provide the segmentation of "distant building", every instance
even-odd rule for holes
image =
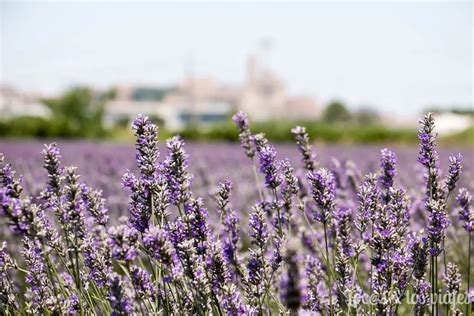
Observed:
[[[459,132],[461,132],[474,125],[474,119],[472,115],[468,115],[458,114],[446,112],[447,113],[436,113],[435,116],[436,122],[435,127],[435,131],[443,135],[447,135]]]
[[[247,113],[255,120],[260,121],[272,119],[312,119],[319,118],[321,114],[321,110],[312,98],[307,96],[293,97],[289,97],[284,84],[275,74],[268,70],[264,70],[260,69],[254,56],[250,56],[248,60],[247,69],[247,77],[245,86],[243,90],[242,97],[239,108]]]
[[[46,117],[50,115],[50,110],[43,104],[39,102],[40,98],[38,95],[25,93],[19,91],[11,87],[3,85],[0,85],[0,119],[7,119],[15,117],[23,116],[27,116]]]
[[[312,119],[320,117],[321,111],[312,98],[307,96],[289,97],[283,82],[270,71],[259,69],[255,58],[250,55],[247,66],[247,75],[245,83],[242,87],[217,83],[214,79],[209,77],[201,78],[187,77],[176,87],[169,89],[154,87],[130,86],[116,86],[117,97],[107,103],[105,113],[106,123],[109,124],[133,117],[140,113],[161,118],[167,127],[173,129],[180,129],[190,124],[206,125],[228,119],[232,113],[240,109],[246,111],[253,120],[260,121],[272,119]]]
[[[232,90],[225,87],[215,87],[213,81],[208,79],[194,79],[191,84],[190,80],[186,80],[176,87],[171,89],[164,89],[148,87],[119,86],[115,88],[117,93],[116,97],[111,101],[106,104],[105,115],[106,124],[113,124],[120,121],[133,118],[140,113],[146,115],[158,118],[162,120],[167,128],[174,129],[180,129],[188,125],[193,124],[204,125],[225,120],[229,115],[234,107],[236,95]]]

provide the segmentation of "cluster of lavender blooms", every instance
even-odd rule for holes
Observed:
[[[301,159],[301,165],[293,166],[287,157],[279,158],[275,147],[261,134],[252,134],[247,116],[241,111],[234,116],[242,147],[255,176],[253,206],[247,209],[236,210],[231,201],[235,188],[231,181],[221,182],[212,199],[195,194],[185,142],[178,136],[167,140],[165,157],[161,160],[157,141],[158,129],[147,117],[138,116],[131,125],[136,137],[136,172],[126,171],[121,184],[129,194],[128,215],[113,223],[102,192],[91,187],[79,177],[77,168],[62,165],[60,151],[56,144],[46,145],[42,153],[48,182],[37,195],[28,195],[23,188],[24,180],[17,176],[11,165],[0,155],[0,215],[5,226],[20,243],[16,246],[2,242],[0,248],[0,314],[129,315],[268,315],[272,314],[357,315],[435,314],[470,315],[472,305],[455,298],[471,289],[472,237],[474,229],[474,211],[469,188],[457,188],[462,172],[462,155],[450,156],[446,176],[442,176],[437,149],[433,115],[427,114],[420,122],[420,148],[418,162],[426,170],[419,200],[398,178],[396,153],[388,149],[381,150],[379,170],[363,176],[354,164],[337,165],[333,168],[318,167],[320,163],[304,127],[297,127],[292,130]],[[462,227],[468,245],[456,250],[448,232],[450,227]],[[439,303],[436,297],[443,295],[452,299]],[[414,214],[419,221],[413,225]]]

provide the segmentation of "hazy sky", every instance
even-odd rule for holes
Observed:
[[[191,67],[196,75],[210,75],[226,82],[243,83],[247,53],[258,51],[263,38],[271,39],[271,47],[264,56],[265,62],[286,82],[291,94],[310,94],[323,104],[333,98],[340,98],[354,107],[369,105],[401,114],[413,114],[430,104],[451,105],[473,105],[473,2],[417,3],[367,3],[341,2],[295,3],[291,2],[223,3],[77,2],[1,2],[1,80],[19,88],[51,93],[79,83],[105,87],[118,83],[146,83],[171,84],[180,80]]]

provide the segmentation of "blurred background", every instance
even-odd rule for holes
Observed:
[[[383,3],[375,2],[244,2],[240,3],[196,2],[28,2],[2,1],[1,5],[0,138],[82,138],[112,141],[129,141],[133,139],[130,129],[130,120],[141,112],[160,124],[162,139],[176,132],[193,141],[237,140],[237,132],[230,118],[239,109],[247,112],[253,122],[252,131],[264,131],[273,141],[291,141],[290,129],[297,124],[306,126],[313,140],[324,142],[362,143],[379,142],[415,143],[418,118],[424,111],[436,111],[438,131],[444,143],[474,145],[473,74],[473,5],[472,1],[460,2]]]

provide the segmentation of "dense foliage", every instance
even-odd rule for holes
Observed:
[[[47,117],[24,116],[16,117],[6,120],[0,120],[0,136],[21,137],[53,137],[76,138],[97,138],[106,136],[106,131],[103,126],[104,106],[104,102],[111,97],[110,91],[99,95],[87,88],[77,87],[66,91],[62,96],[55,98],[49,98],[41,101],[49,110],[51,115]]]
[[[0,248],[0,310],[5,314],[184,314],[249,315],[308,312],[327,315],[345,314],[372,315],[416,314],[470,314],[465,294],[470,289],[471,243],[474,220],[469,179],[462,179],[461,155],[450,156],[446,173],[442,174],[436,143],[433,118],[430,113],[420,121],[418,162],[425,176],[421,182],[414,181],[413,170],[398,170],[396,152],[386,149],[381,150],[379,168],[364,176],[354,164],[335,162],[335,168],[320,167],[322,161],[313,148],[305,127],[296,127],[290,131],[301,157],[300,169],[289,159],[279,159],[275,148],[263,134],[253,133],[245,113],[239,113],[234,116],[243,153],[255,182],[250,187],[251,201],[234,203],[233,196],[242,197],[238,184],[223,180],[210,199],[205,190],[195,190],[184,141],[177,136],[166,141],[166,156],[160,158],[157,140],[158,128],[142,115],[134,121],[132,127],[136,137],[136,167],[123,176],[122,185],[129,194],[126,217],[117,219],[100,191],[80,180],[77,168],[62,165],[59,149],[53,142],[42,151],[47,182],[40,191],[23,187],[36,181],[20,178],[2,156],[0,164],[0,213],[5,224],[0,236],[13,241],[21,237],[21,243],[4,243]],[[215,166],[209,164],[204,172],[212,173]],[[242,172],[228,165],[232,174]],[[105,162],[100,169],[108,170]]]

